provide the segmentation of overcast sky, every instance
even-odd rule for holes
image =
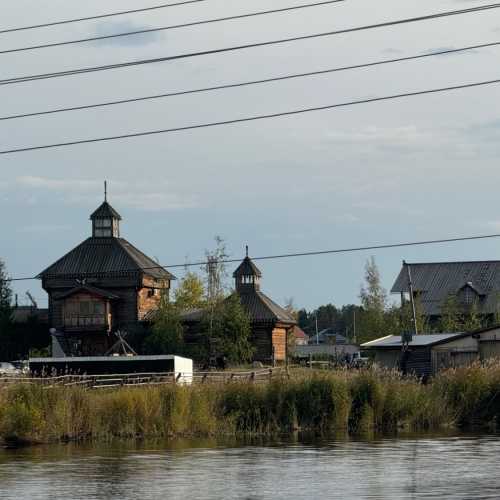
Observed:
[[[102,200],[102,182],[108,178],[111,204],[123,215],[122,236],[165,265],[202,257],[216,235],[223,236],[233,257],[243,256],[245,243],[255,256],[500,232],[500,85],[359,106],[238,125],[0,157],[0,253],[12,276],[35,275],[91,234],[88,216]],[[140,67],[1,87],[0,116],[43,110],[317,70],[500,40],[500,10],[403,26]],[[499,78],[500,47],[459,54],[297,80],[51,116],[0,122],[1,149],[188,125]],[[348,0],[342,4],[135,37],[0,56],[0,78],[148,58],[363,25],[487,3],[462,0]],[[279,303],[292,296],[297,306],[311,308],[329,301],[339,305],[357,301],[365,260],[374,253],[386,287],[390,288],[404,258],[410,261],[500,259],[500,239],[440,246],[262,262],[263,289]],[[0,35],[0,49],[179,23],[301,4],[307,0],[214,0],[203,3],[92,22]],[[52,0],[42,7],[37,0],[3,0],[0,7],[1,29],[156,4],[153,0],[119,0],[75,2]],[[21,282],[14,287],[20,295],[29,289],[45,305],[45,294],[36,282]]]

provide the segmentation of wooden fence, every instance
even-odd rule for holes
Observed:
[[[265,383],[280,375],[283,371],[278,368],[273,368],[243,372],[234,371],[216,372],[212,371],[206,372],[180,373],[143,373],[121,374],[89,375],[78,375],[70,374],[52,377],[8,376],[0,376],[0,389],[16,384],[38,384],[48,387],[64,386],[65,387],[78,386],[90,389],[111,388],[116,387],[155,386],[167,384],[192,384],[225,383],[238,382]]]

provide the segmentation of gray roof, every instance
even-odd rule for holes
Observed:
[[[252,323],[273,323],[280,322],[288,324],[296,324],[295,319],[283,308],[273,301],[263,293],[259,291],[254,291],[251,293],[246,293],[240,294],[241,303],[249,315]],[[205,311],[202,309],[193,309],[181,313],[181,319],[188,323],[196,323],[202,320]],[[149,312],[144,319],[146,321],[154,321],[157,311]]]
[[[249,257],[247,256],[233,273],[234,278],[241,276],[254,276],[261,277],[262,275],[261,271],[257,267]]]
[[[463,333],[442,333],[444,334],[414,335],[412,340],[409,345],[411,347],[424,347],[447,342],[463,336]],[[362,344],[361,347],[366,348],[396,348],[400,349],[402,344],[401,336],[387,336]]]
[[[91,220],[98,219],[110,218],[114,218],[118,220],[122,219],[119,213],[106,201],[104,201],[92,214],[90,217]]]
[[[159,279],[175,280],[175,277],[123,238],[96,238],[90,237],[49,267],[40,273],[39,278],[56,277],[77,277],[96,276],[108,274],[116,275],[126,272],[141,272],[146,275]]]
[[[295,324],[296,322],[294,318],[283,308],[273,301],[262,292],[258,290],[255,290],[250,293],[244,293],[240,294],[241,303],[248,312],[251,318],[252,322],[281,322]]]
[[[12,319],[14,323],[27,323],[30,318],[36,318],[39,322],[44,323],[48,323],[48,318],[49,310],[46,308],[43,309],[35,308],[32,306],[19,306],[12,309]]]
[[[480,298],[479,307],[480,311],[486,314],[496,313],[498,309],[500,292],[500,261],[470,261],[465,262],[419,263],[409,264],[411,271],[413,286],[414,290],[420,293],[420,298],[425,314],[430,315],[439,315],[441,306],[450,294],[455,294],[467,285],[471,286],[478,294]],[[392,293],[408,292],[407,268],[403,267],[391,290]]]

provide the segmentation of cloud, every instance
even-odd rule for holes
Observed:
[[[46,224],[38,224],[36,225],[23,226],[18,229],[18,232],[25,233],[45,234],[50,233],[60,232],[67,231],[71,231],[72,227],[68,225]]]
[[[198,206],[198,197],[192,194],[186,195],[174,192],[168,182],[162,181],[155,182],[141,181],[134,182],[114,181],[110,183],[110,198],[118,205],[146,211],[161,211],[178,210],[194,208]],[[35,192],[40,198],[44,195],[56,196],[62,201],[68,204],[94,204],[101,200],[103,195],[103,182],[95,180],[69,179],[58,179],[36,176],[21,176],[16,179],[14,184],[29,192],[31,196]]]
[[[142,46],[151,44],[163,39],[163,33],[156,31],[133,35],[110,38],[95,41],[93,44],[103,46]],[[150,26],[136,24],[130,21],[122,21],[120,22],[105,22],[98,24],[94,34],[97,36],[105,36],[146,30],[153,28]]]
[[[98,181],[63,179],[57,179],[34,176],[21,176],[16,178],[16,183],[21,186],[40,190],[82,192],[88,192],[92,190],[97,190],[98,188],[102,188],[103,184]]]

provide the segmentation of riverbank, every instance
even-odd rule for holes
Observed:
[[[6,443],[41,443],[90,440],[103,441],[119,438],[169,438],[283,434],[298,430],[319,433],[397,432],[401,430],[424,431],[448,428],[494,427],[500,412],[500,363],[484,366],[477,365],[445,372],[425,386],[413,379],[406,379],[395,373],[373,370],[327,372],[292,371],[290,378],[283,377],[263,384],[243,382],[186,386],[169,384],[163,386],[91,390],[75,387],[45,387],[41,385],[16,384],[0,391],[0,439]]]

